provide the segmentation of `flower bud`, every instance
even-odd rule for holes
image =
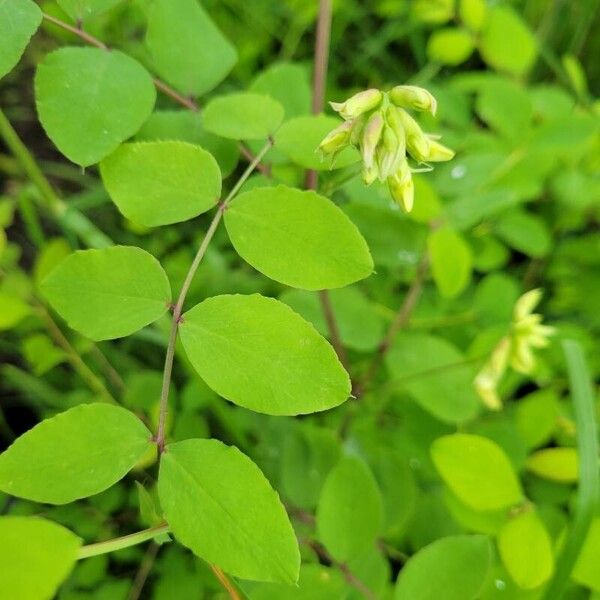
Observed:
[[[480,371],[477,375],[474,381],[474,386],[476,391],[486,406],[492,410],[498,410],[503,406],[497,392],[497,387],[506,369],[511,347],[510,341],[508,337],[503,337],[493,351],[489,360]]]
[[[379,176],[379,170],[377,165],[374,161],[371,167],[364,167],[362,174],[363,182],[368,186],[372,184]]]
[[[406,144],[408,151],[414,159],[420,162],[425,162],[429,154],[430,141],[417,123],[405,110],[401,109],[397,111],[406,135]]]
[[[432,115],[436,115],[437,106],[437,102],[435,98],[430,92],[423,88],[415,86],[401,85],[393,88],[388,94],[389,98],[395,105],[399,107],[412,109],[420,111],[429,111]]]
[[[349,144],[352,126],[352,122],[344,122],[333,130],[322,140],[317,149],[321,156],[321,160],[330,155],[332,164],[336,155]]]
[[[356,118],[364,113],[376,108],[381,102],[384,94],[379,90],[373,88],[358,93],[353,96],[342,103],[329,102],[332,109],[337,112],[346,120]]]
[[[376,155],[379,172],[379,177],[380,181],[384,181],[393,175],[400,167],[401,163],[404,159],[404,147],[391,128],[386,125],[383,131],[382,138],[377,148]]]
[[[381,138],[384,127],[384,121],[381,112],[374,112],[368,120],[362,132],[362,144],[361,146],[363,162],[366,170],[373,169],[376,148]]]
[[[394,201],[400,205],[406,213],[412,210],[414,199],[414,185],[410,169],[406,160],[401,163],[400,169],[394,174],[387,179],[389,191]]]
[[[538,288],[529,291],[522,295],[517,301],[514,308],[513,317],[514,321],[518,321],[532,313],[533,309],[538,305],[542,297],[542,290]]]
[[[429,139],[429,152],[426,159],[426,162],[442,162],[451,160],[455,156],[455,152],[435,140]]]

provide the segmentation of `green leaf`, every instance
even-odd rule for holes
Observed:
[[[225,295],[209,298],[184,314],[180,329],[181,340],[191,363],[206,383],[215,391],[232,402],[255,411],[275,415],[296,415],[326,410],[344,402],[350,394],[350,380],[329,343],[308,323],[284,304],[273,299],[255,295]]]
[[[354,224],[336,205],[326,198],[312,191],[302,191],[282,185],[275,187],[254,189],[239,196],[228,206],[224,216],[227,229],[233,245],[240,256],[262,273],[275,280],[290,286],[310,290],[316,290],[342,287],[371,275],[374,266],[367,244]]]
[[[443,296],[451,298],[460,294],[470,282],[472,271],[472,254],[469,247],[461,236],[449,227],[443,227],[433,231],[428,238],[428,248],[433,278],[440,292]]]
[[[317,504],[323,484],[329,472],[340,459],[340,444],[335,433],[329,429],[319,428],[307,424],[286,436],[283,442],[281,458],[281,489],[285,497],[296,507],[313,510]]]
[[[0,518],[0,563],[2,567],[2,574],[0,578],[0,597],[7,600],[49,600],[54,597],[61,583],[67,578],[77,559],[77,552],[81,544],[81,539],[65,528],[48,520],[32,517],[6,516]]]
[[[492,552],[489,538],[481,535],[457,535],[439,539],[422,549],[410,559],[402,569],[395,588],[394,600],[473,600],[478,597],[491,566]]]
[[[512,247],[532,257],[538,258],[544,256],[550,251],[552,244],[552,236],[545,223],[539,216],[530,214],[519,210],[507,211],[498,221],[496,225],[496,231],[499,237]]]
[[[572,575],[573,579],[580,584],[590,588],[600,594],[600,569],[598,569],[598,557],[600,554],[600,518],[595,518],[592,523],[586,536],[585,541],[577,559]]]
[[[503,563],[511,577],[520,588],[527,589],[537,588],[549,579],[553,571],[554,563],[551,540],[543,523],[532,508],[509,519],[500,531],[498,537],[498,545],[501,558]]]
[[[340,571],[332,567],[327,567],[313,563],[302,563],[300,570],[300,576],[297,586],[292,586],[288,584],[262,583],[248,584],[244,586],[244,591],[251,590],[247,597],[253,600],[330,600],[340,598],[347,598],[347,587],[343,576]]]
[[[320,540],[336,560],[343,562],[364,553],[365,549],[374,544],[382,526],[383,512],[381,495],[375,479],[368,467],[361,459],[353,456],[344,456],[330,472],[324,484],[319,501],[316,517],[317,532]]]
[[[513,141],[521,139],[528,135],[533,114],[533,108],[531,100],[525,89],[510,80],[502,78],[493,78],[484,85],[481,94],[477,97],[476,110],[481,119],[503,136]]]
[[[289,157],[292,161],[305,168],[316,170],[327,170],[331,168],[328,160],[322,161],[317,151],[318,146],[328,133],[340,125],[340,119],[320,114],[295,117],[288,120],[280,127],[275,136],[275,147]],[[361,158],[356,148],[347,147],[336,157],[333,168],[342,168],[355,163]]]
[[[0,331],[4,330],[11,329],[17,325],[27,316],[31,313],[31,309],[29,305],[22,301],[19,297],[0,291]]]
[[[66,258],[46,277],[41,286],[44,294],[52,306],[67,322],[74,329],[96,341],[127,336],[161,317],[167,310],[171,300],[170,284],[159,262],[151,255],[140,248],[127,246],[116,246],[106,249],[77,251]]]
[[[237,140],[264,139],[274,133],[283,120],[284,110],[280,103],[268,96],[249,92],[241,92],[215,97],[208,103],[203,111],[203,124],[206,130],[223,137]]]
[[[149,227],[169,224],[188,220],[212,208],[218,201],[221,191],[221,175],[217,162],[210,153],[195,145],[176,141],[161,141],[124,144],[102,162],[100,168],[103,182],[110,196],[124,216],[136,223]]]
[[[455,434],[439,437],[431,446],[431,455],[436,468],[444,481],[452,491],[464,504],[476,510],[485,511],[492,511],[510,507],[522,501],[523,497],[520,483],[506,454],[495,442],[480,436],[468,434]]]
[[[537,45],[533,34],[517,13],[510,7],[503,5],[489,8],[487,23],[481,34],[480,51],[486,63],[495,69],[519,76],[524,75],[534,64],[537,54]]]
[[[540,477],[554,481],[564,483],[572,483],[578,481],[578,458],[576,449],[569,447],[556,447],[552,448],[546,448],[535,452],[528,457],[526,463],[527,469]]]
[[[295,534],[280,499],[260,470],[250,459],[236,448],[214,440],[199,440],[195,439],[168,445],[161,461],[158,485],[161,504],[174,537],[204,560],[217,565],[235,577],[265,581],[296,583],[299,573],[300,557]]]
[[[391,376],[391,382],[397,388],[404,389],[426,410],[441,420],[448,423],[459,423],[474,417],[479,410],[480,402],[473,389],[472,383],[476,373],[471,364],[466,364],[464,355],[445,339],[424,334],[410,333],[398,334],[386,357],[386,364]]]
[[[534,392],[519,400],[516,406],[515,419],[517,428],[528,448],[535,448],[545,445],[551,438],[559,423],[560,412],[559,401],[556,392],[552,389],[548,388]]]
[[[123,0],[57,0],[58,5],[75,21],[83,21],[89,18],[103,13],[109,10]]]
[[[487,15],[487,4],[486,0],[460,0],[459,9],[460,20],[466,27],[475,32],[479,32],[485,24]]]
[[[212,89],[226,77],[237,61],[237,52],[230,42],[226,39],[197,0],[155,0],[150,7],[148,15],[146,41],[156,72],[165,80],[186,95],[201,95]]]
[[[151,77],[137,61],[116,50],[106,51],[100,49],[67,47],[48,54],[38,66],[35,78],[35,88],[36,104],[40,120],[47,134],[63,154],[72,161],[82,166],[87,166],[96,163],[116,149],[118,145],[135,133],[147,119],[153,109],[156,93]]]
[[[6,493],[38,502],[64,504],[102,492],[124,477],[152,445],[151,434],[143,423],[132,413],[123,408],[102,403],[94,403],[77,406],[41,422],[21,436],[0,456],[0,489]]]
[[[309,113],[311,108],[311,98],[312,94],[307,69],[301,65],[287,62],[280,62],[272,65],[257,75],[250,86],[249,90],[256,93],[269,95],[284,107],[285,113],[288,118]]]
[[[24,52],[31,38],[37,30],[42,20],[42,13],[38,5],[30,0],[0,0],[0,78],[7,74],[17,64]]]
[[[212,154],[217,161],[224,177],[232,173],[239,161],[239,144],[235,141],[216,136],[204,130],[202,123],[202,117],[201,113],[188,110],[160,110],[153,113],[136,135],[136,139],[142,141],[166,141],[179,140],[200,146]]]
[[[444,65],[456,66],[467,60],[472,53],[474,48],[474,40],[472,34],[467,30],[455,27],[449,27],[434,31],[430,37],[427,44],[427,56],[431,61],[440,63]]]
[[[331,290],[329,294],[342,341],[345,346],[363,352],[374,351],[383,338],[385,326],[384,321],[377,311],[375,307],[356,286]],[[288,290],[278,298],[308,321],[312,323],[322,335],[327,336],[329,331],[318,294],[302,290]]]

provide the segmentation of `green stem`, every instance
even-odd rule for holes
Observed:
[[[165,359],[160,405],[159,420],[156,437],[156,442],[160,452],[164,451],[166,419],[168,408],[168,400],[177,335],[185,300],[195,274],[218,227],[224,213],[229,203],[239,191],[241,187],[273,145],[273,140],[270,138],[240,177],[227,196],[219,205],[186,276],[177,301],[173,309],[172,324]]]
[[[65,336],[48,311],[36,298],[33,301],[37,310],[53,340],[66,353],[67,359],[73,368],[90,389],[101,398],[111,403],[118,403],[101,380],[82,359]]]
[[[164,524],[121,537],[87,545],[81,547],[77,557],[79,560],[116,551],[136,545],[152,539],[163,534],[168,533],[169,529],[168,524]]]
[[[88,219],[81,213],[68,208],[67,204],[59,197],[42,171],[33,156],[20,138],[2,110],[0,108],[0,136],[4,141],[11,152],[17,160],[24,172],[40,193],[46,209],[66,228],[73,231],[86,243],[92,247],[105,247],[112,246],[113,242]]]
[[[42,226],[38,214],[30,196],[30,190],[25,188],[18,194],[17,201],[20,213],[26,228],[28,236],[38,250],[45,246],[46,241]]]
[[[566,340],[562,343],[568,369],[571,393],[574,405],[579,463],[579,485],[573,520],[561,553],[556,562],[556,570],[553,578],[545,591],[544,600],[559,600],[562,596],[587,535],[589,528],[594,517],[600,491],[600,476],[598,466],[598,445],[594,395],[582,348],[578,343],[572,340]]]

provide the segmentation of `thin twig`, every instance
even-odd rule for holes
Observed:
[[[160,545],[153,541],[148,546],[135,577],[130,591],[127,600],[138,600],[143,590],[144,586],[151,571],[157,556]]]
[[[156,442],[160,453],[164,452],[166,419],[168,408],[168,400],[177,335],[185,300],[194,276],[201,262],[222,218],[224,212],[232,198],[236,195],[243,184],[254,170],[260,161],[273,145],[273,141],[271,137],[255,158],[249,165],[224,200],[219,205],[186,276],[176,303],[173,309],[172,323],[165,360],[160,405],[159,420],[156,437]]]
[[[80,27],[76,27],[46,13],[42,13],[44,19],[65,30],[77,36],[83,41],[95,47],[107,51],[111,48],[100,40],[85,31]],[[191,98],[185,97],[159,78],[153,76],[153,82],[156,88],[182,106],[197,113],[201,107]],[[240,142],[240,150],[243,156],[250,161],[254,161],[254,155],[245,145]],[[269,166],[258,163],[255,168],[267,176],[270,172]]]
[[[423,287],[428,268],[428,261],[427,254],[424,254],[418,265],[415,277],[406,295],[402,304],[390,326],[384,339],[381,343],[363,379],[354,389],[354,395],[358,398],[363,395],[370,385],[377,373],[398,332],[408,324],[412,313],[422,292]]]
[[[218,566],[211,564],[210,567],[216,577],[223,587],[227,592],[231,600],[242,600],[241,596],[235,587],[231,582],[227,576]]]
[[[322,562],[329,564],[340,570],[340,571],[349,585],[353,587],[363,595],[368,600],[377,600],[376,596],[361,579],[356,576],[346,564],[338,561],[332,557],[324,546],[315,540],[307,539],[309,540],[301,540],[301,542],[312,548],[319,557]]]
[[[327,290],[321,290],[319,293],[319,298],[330,336],[332,345],[336,352],[340,361],[347,371],[349,367],[349,363],[347,353],[342,341],[337,322],[329,294]]]

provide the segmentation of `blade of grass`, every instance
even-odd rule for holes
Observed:
[[[586,537],[597,506],[600,487],[600,476],[598,466],[598,444],[594,397],[590,378],[580,344],[572,340],[565,340],[562,345],[567,364],[571,393],[574,405],[579,463],[579,484],[572,525],[569,531],[561,552],[556,561],[556,570],[554,576],[546,590],[543,600],[560,600],[567,584]]]

